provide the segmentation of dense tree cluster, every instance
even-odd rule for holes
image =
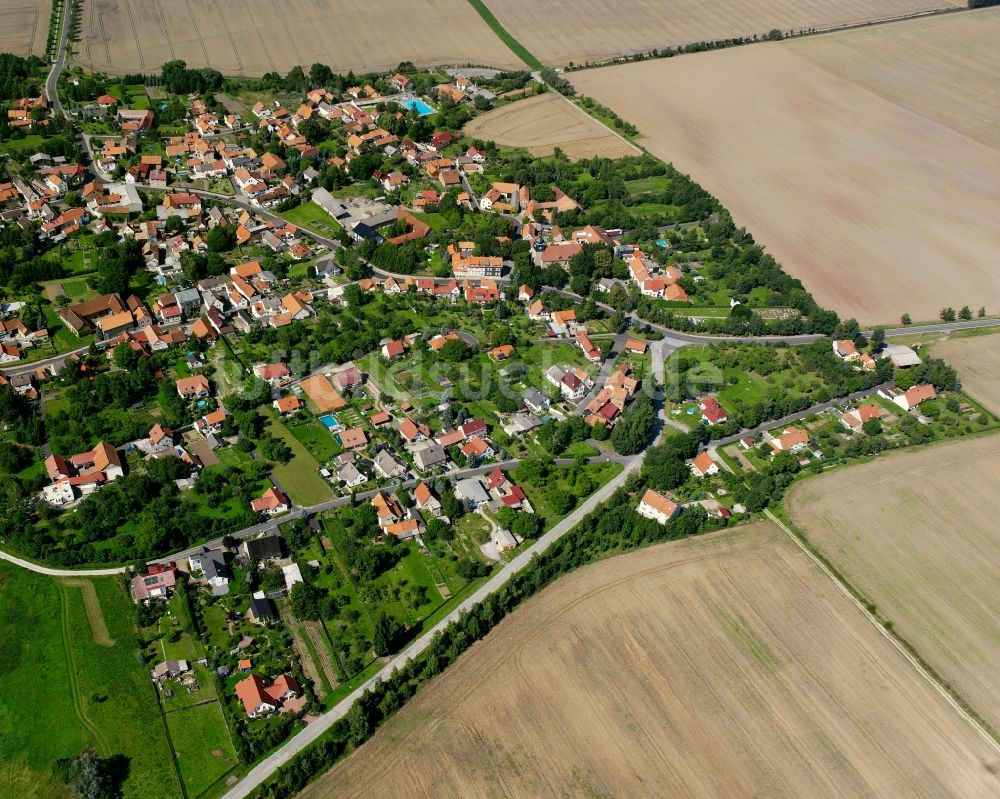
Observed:
[[[619,454],[626,455],[633,455],[643,450],[646,446],[656,426],[656,412],[651,398],[641,393],[626,410],[618,420],[611,434],[610,440],[612,445]]]
[[[0,53],[0,101],[8,101],[25,97],[37,97],[44,82],[43,78],[46,67],[45,61],[37,56],[22,57],[8,53]]]

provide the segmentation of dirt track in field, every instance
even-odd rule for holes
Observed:
[[[431,796],[440,797],[552,796],[819,797],[979,797],[999,792],[996,752],[937,695],[819,569],[772,525],[757,524],[717,535],[658,546],[591,566],[564,578],[519,609],[411,701],[374,739],[307,789],[303,798]]]
[[[1000,435],[975,440],[961,441],[898,454],[805,481],[792,490],[787,501],[792,518],[819,550],[895,625],[895,630],[913,645],[924,658],[995,729],[1000,728],[1000,609],[996,589],[1000,581],[1000,526],[996,525],[1000,514]]]
[[[111,647],[115,645],[115,641],[111,639],[95,587],[92,581],[85,579],[66,579],[64,583],[66,587],[79,589],[94,641],[99,645],[105,647]]]
[[[533,156],[550,156],[558,146],[571,160],[596,157],[616,158],[639,154],[640,150],[610,132],[586,113],[552,92],[547,93],[502,106],[477,117],[464,127],[465,134],[473,137],[492,140],[503,146],[526,148]]]
[[[1000,102],[994,101],[1000,67],[1000,9],[995,8],[818,37],[570,73],[573,84],[639,127],[646,147],[690,174],[731,210],[737,224],[744,226],[825,306],[869,324],[897,322],[903,312],[915,319],[935,319],[942,307],[979,306],[985,298],[1000,296],[1000,226],[986,221],[1000,218],[1000,148],[970,135],[988,129],[1000,138]],[[936,74],[927,87],[932,99],[921,98],[926,74]],[[891,71],[884,61],[883,50],[894,58]],[[970,120],[954,127],[953,119]]]
[[[957,6],[955,0],[753,0],[713,0],[618,0],[613,4],[592,0],[488,0],[488,5],[509,32],[543,62],[559,66],[572,62],[585,63],[617,55],[643,52],[696,42],[741,37],[763,36],[775,27],[783,31],[838,26]]]
[[[83,9],[81,42],[75,46],[76,60],[94,69],[114,74],[136,71],[157,73],[164,62],[180,58],[193,67],[211,66],[227,74],[255,76],[272,70],[283,74],[298,64],[308,70],[313,62],[325,63],[337,72],[390,71],[406,59],[418,65],[477,63],[509,68],[524,67],[516,56],[496,37],[466,0],[388,0],[376,6],[362,0],[286,0],[278,5],[266,0],[222,0],[210,5],[181,0],[88,0]]]

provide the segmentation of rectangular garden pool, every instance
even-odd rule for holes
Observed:
[[[410,110],[415,111],[421,116],[426,116],[435,113],[435,109],[417,98],[410,98],[401,102],[402,105]]]
[[[319,417],[319,421],[329,430],[337,429],[340,426],[338,421],[333,414],[329,414]]]

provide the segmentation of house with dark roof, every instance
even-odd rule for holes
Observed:
[[[281,537],[277,535],[264,535],[257,538],[247,539],[242,542],[239,549],[241,556],[251,562],[266,560],[280,559],[283,555]]]
[[[255,597],[250,600],[247,616],[250,621],[261,624],[279,617],[273,602],[269,599],[265,597],[259,598]]]
[[[204,578],[209,585],[215,588],[227,587],[232,575],[226,560],[224,550],[212,550],[202,546],[199,550],[189,556],[189,568],[192,573],[201,572]]]

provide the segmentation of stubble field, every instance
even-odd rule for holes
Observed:
[[[579,570],[530,600],[411,701],[369,743],[302,793],[305,799],[337,797],[649,796],[978,797],[998,792],[997,753],[931,689],[822,572],[772,525],[758,524],[711,536],[653,547]]]
[[[707,3],[702,0],[628,0],[612,5],[594,0],[547,0],[541,3],[530,0],[489,0],[488,5],[507,30],[542,61],[557,66],[687,44],[736,37],[762,36],[775,27],[783,31],[840,26],[957,6],[953,0],[756,0],[719,0]]]
[[[1000,74],[1000,8],[863,30],[571,73],[576,88],[609,106],[645,133],[644,146],[688,173],[716,195],[793,276],[801,278],[820,304],[865,323],[894,323],[904,311],[916,319],[935,319],[942,306],[980,305],[979,298],[1000,295],[1000,272],[994,267],[1000,246],[1000,226],[983,222],[1000,216],[1000,149],[968,135],[984,127],[998,130],[1000,105],[963,86],[971,72],[974,87]],[[873,66],[882,47],[895,54],[891,80]],[[927,111],[921,75],[935,71],[933,106],[943,110]],[[882,96],[870,87],[880,82],[889,86]],[[954,128],[949,119],[970,119]]]
[[[41,0],[0,0],[0,52],[8,52],[20,56],[45,55],[51,8],[51,3]]]
[[[336,72],[389,71],[405,59],[419,65],[476,63],[510,68],[523,67],[519,59],[494,35],[466,0],[390,0],[376,6],[362,0],[288,0],[277,6],[267,0],[223,0],[214,4],[200,4],[182,0],[93,0],[83,7],[82,40],[76,47],[76,60],[87,67],[115,74],[133,71],[156,72],[164,62],[180,58],[193,67],[211,66],[227,74],[254,76],[275,70],[283,74],[296,65],[327,64]]]
[[[977,400],[994,413],[1000,415],[1000,335],[995,333],[986,335],[953,337],[933,344],[930,349],[932,355],[943,359],[958,371],[964,389]]]
[[[640,150],[608,131],[605,127],[574,105],[552,91],[547,93],[505,105],[478,116],[464,127],[464,133],[472,137],[492,140],[503,146],[526,148],[533,156],[550,156],[558,146],[571,160],[596,157],[616,158],[638,155]]]
[[[996,524],[1000,513],[1000,437],[993,436],[902,453],[803,482],[791,491],[787,503],[791,515],[812,542],[895,626],[896,631],[913,645],[927,661],[995,729],[1000,727],[1000,609],[996,599],[1000,575],[1000,527]]]

